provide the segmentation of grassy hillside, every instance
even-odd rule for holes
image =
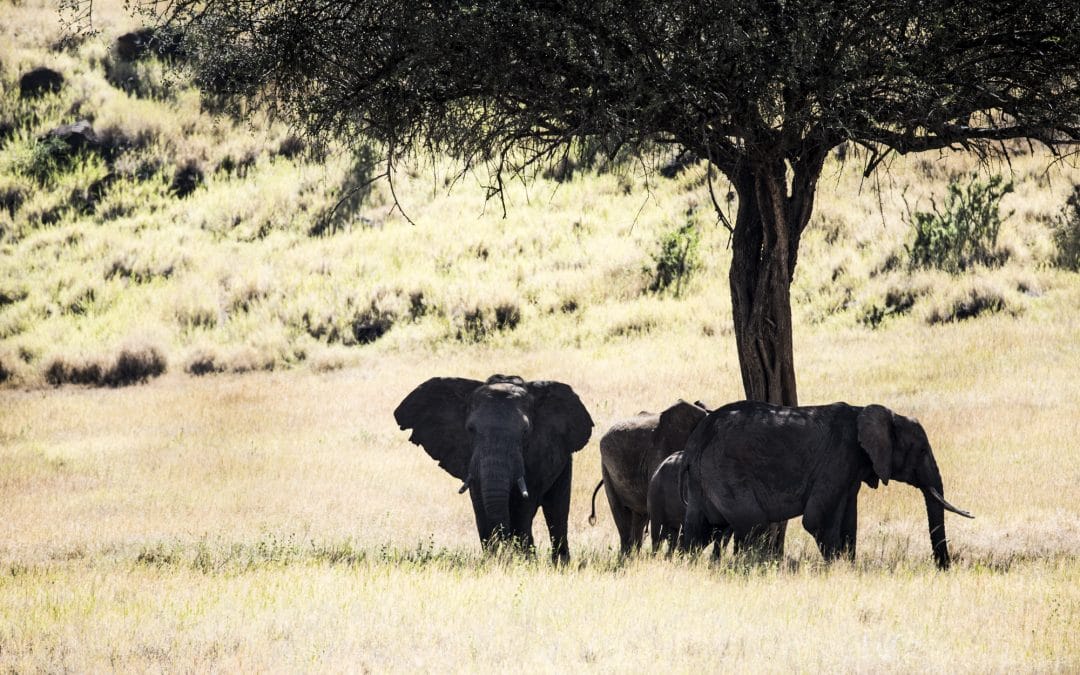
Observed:
[[[597,440],[612,421],[683,398],[719,404],[742,396],[730,324],[727,231],[716,223],[701,166],[670,180],[637,167],[594,167],[509,188],[507,214],[484,200],[486,176],[469,174],[449,190],[445,161],[402,168],[394,184],[412,226],[394,208],[385,182],[329,211],[363,176],[363,157],[305,158],[287,129],[264,120],[241,126],[202,112],[198,95],[156,61],[122,62],[111,41],[132,25],[117,3],[100,8],[101,37],[64,50],[49,3],[0,1],[0,462],[0,670],[475,671],[519,666],[549,671],[641,671],[663,662],[673,671],[1072,672],[1080,662],[1080,276],[1055,268],[1052,229],[1080,171],[1020,149],[1010,165],[980,167],[965,155],[900,157],[880,176],[862,179],[857,158],[830,158],[794,281],[795,355],[802,402],[881,403],[923,422],[952,501],[977,519],[946,518],[955,568],[942,574],[932,566],[921,495],[899,483],[860,494],[857,562],[827,566],[797,521],[780,566],[616,556],[617,535],[602,495],[597,526],[587,526],[588,500],[600,474]],[[397,429],[390,411],[414,386],[432,375],[486,376],[494,371],[566,381],[579,393],[597,424],[593,439],[575,458],[568,569],[535,560],[481,558],[468,502],[451,479]],[[911,213],[943,205],[949,181],[1002,172],[1016,187],[1001,203],[1006,218],[989,262],[958,274],[910,268]],[[696,226],[700,264],[680,293],[651,291],[663,242],[689,222]],[[38,140],[49,128],[88,118],[107,149],[60,161]],[[58,93],[27,102],[19,94],[20,74],[41,64],[61,71],[67,84]],[[164,373],[134,387],[47,386],[50,380],[124,383],[155,372]],[[185,197],[182,179],[195,169],[204,179]]]
[[[322,163],[296,153],[303,144],[278,125],[258,120],[244,127],[201,111],[198,93],[154,58],[124,62],[113,41],[131,22],[116,6],[101,9],[101,36],[63,50],[50,3],[5,4],[0,74],[0,114],[9,131],[0,146],[0,365],[12,384],[75,380],[100,381],[123,349],[133,354],[133,369],[148,360],[174,373],[267,370],[304,364],[323,370],[353,363],[371,354],[476,342],[531,348],[541,345],[597,346],[647,335],[703,333],[717,336],[717,350],[729,347],[728,232],[717,224],[700,165],[670,181],[637,165],[583,169],[560,181],[541,177],[527,187],[515,184],[508,189],[506,217],[497,203],[485,201],[485,173],[456,177],[454,164],[420,159],[396,175],[395,190],[413,226],[395,208],[385,180],[355,194],[348,191],[371,173],[367,155],[338,152]],[[1017,314],[1074,278],[1045,269],[1054,250],[1047,226],[1064,207],[1076,171],[1063,165],[1046,172],[1047,156],[1021,152],[1010,166],[979,167],[963,155],[899,158],[884,175],[863,180],[856,156],[829,161],[814,218],[802,248],[794,295],[799,325],[838,328],[876,325],[904,312],[901,323],[949,320],[964,297],[975,294],[992,309]],[[1002,205],[1008,217],[996,247],[1004,265],[954,278],[942,273],[908,273],[904,245],[911,243],[910,214],[941,201],[950,177],[1005,172],[1017,185]],[[662,239],[689,223],[699,232],[701,265],[680,294],[649,292]],[[103,144],[99,150],[60,157],[42,136],[49,128],[87,118]],[[18,76],[36,66],[54,67],[66,77],[61,92],[29,101],[19,95]],[[185,197],[184,179],[203,177]]]

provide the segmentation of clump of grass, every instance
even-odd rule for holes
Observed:
[[[396,313],[391,310],[379,307],[374,301],[369,307],[359,312],[350,324],[353,338],[357,344],[368,344],[377,340],[387,333],[394,324],[397,317]]]
[[[200,346],[191,350],[184,360],[183,371],[191,375],[200,376],[215,373],[225,372],[226,367],[221,361],[216,351],[209,347],[205,346]]]
[[[946,295],[943,300],[932,306],[927,315],[927,323],[934,324],[956,322],[1006,310],[1010,305],[1006,292],[996,283],[990,280],[982,279],[966,284]]]
[[[904,277],[889,287],[880,303],[872,302],[865,307],[859,316],[860,323],[872,329],[877,329],[889,318],[902,316],[909,313],[920,298],[928,294],[930,287],[915,280],[910,277]]]
[[[0,352],[0,383],[4,383],[14,378],[16,374],[15,358],[13,354],[5,350]]]
[[[45,381],[54,386],[60,386],[66,384],[79,384],[103,387],[119,387],[148,382],[152,378],[162,375],[167,370],[167,362],[163,353],[156,345],[130,343],[120,348],[116,353],[98,357],[55,355],[45,364],[44,375]]]
[[[520,324],[522,317],[520,306],[516,301],[506,299],[489,304],[483,303],[476,303],[464,306],[454,317],[456,339],[465,342],[482,342],[500,333],[513,330]]]

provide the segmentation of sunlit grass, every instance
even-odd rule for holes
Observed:
[[[467,175],[451,192],[429,165],[403,168],[394,183],[410,226],[381,183],[321,236],[312,235],[341,194],[348,157],[320,163],[280,153],[287,130],[260,119],[249,129],[206,115],[182,80],[166,84],[152,62],[138,72],[160,96],[139,99],[110,85],[108,37],[132,25],[117,3],[98,3],[104,38],[65,52],[50,49],[57,33],[51,2],[0,2],[0,113],[23,121],[0,149],[0,198],[23,200],[13,212],[0,207],[0,435],[0,671],[388,671],[443,670],[686,671],[1039,672],[1080,670],[1080,285],[1075,274],[1052,270],[1048,225],[1080,176],[1068,165],[1045,172],[1046,156],[1019,156],[1004,170],[1017,182],[998,247],[1008,253],[1004,266],[954,276],[907,269],[908,212],[927,208],[951,177],[976,168],[969,156],[900,158],[880,177],[863,181],[853,162],[829,161],[792,289],[799,396],[802,403],[881,403],[923,422],[935,451],[950,501],[975,513],[976,520],[946,519],[955,568],[941,574],[933,566],[919,492],[899,484],[861,492],[857,561],[827,566],[797,521],[790,525],[785,560],[779,564],[616,556],[617,536],[602,494],[595,528],[587,525],[589,498],[600,474],[597,440],[612,421],[683,398],[718,405],[742,397],[727,290],[728,232],[715,224],[701,166],[668,181],[634,167],[508,188],[506,213],[484,198],[484,175]],[[392,409],[415,385],[436,374],[483,378],[495,371],[568,382],[597,422],[591,443],[575,457],[569,567],[552,568],[540,518],[536,558],[481,556],[468,498],[393,422]],[[40,133],[75,118],[76,103],[102,133],[134,144],[111,168],[90,157],[41,181],[24,168]],[[109,365],[123,349],[160,351],[169,371],[145,386],[110,389],[44,386],[50,363]],[[679,297],[645,292],[659,239],[689,219],[701,228],[702,265]],[[31,106],[17,100],[17,74],[44,62],[62,69],[71,87]],[[189,160],[205,170],[205,184],[181,201],[168,192],[176,165]],[[91,214],[73,208],[71,196],[113,170],[119,175]],[[971,298],[996,307],[973,320],[948,321]],[[893,312],[897,298],[913,299],[909,310]]]

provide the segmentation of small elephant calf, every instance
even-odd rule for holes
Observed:
[[[684,481],[686,465],[685,452],[679,451],[667,457],[658,467],[650,480],[647,498],[647,508],[649,519],[649,526],[653,553],[657,552],[663,542],[667,541],[669,554],[679,546],[686,511]],[[718,558],[732,535],[730,528],[718,528],[711,531],[714,545],[712,555],[714,559]]]

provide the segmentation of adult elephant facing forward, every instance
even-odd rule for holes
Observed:
[[[564,562],[569,559],[567,533],[572,473],[572,454],[586,445],[592,432],[593,420],[573,390],[565,384],[552,381],[527,381],[515,376],[493,375],[485,382],[461,378],[432,378],[414,389],[393,412],[400,429],[413,429],[409,440],[421,446],[445,470],[463,482],[460,492],[470,491],[479,537],[485,550],[490,550],[498,541],[512,540],[529,550],[533,548],[532,522],[541,507],[551,536],[553,561]]]

